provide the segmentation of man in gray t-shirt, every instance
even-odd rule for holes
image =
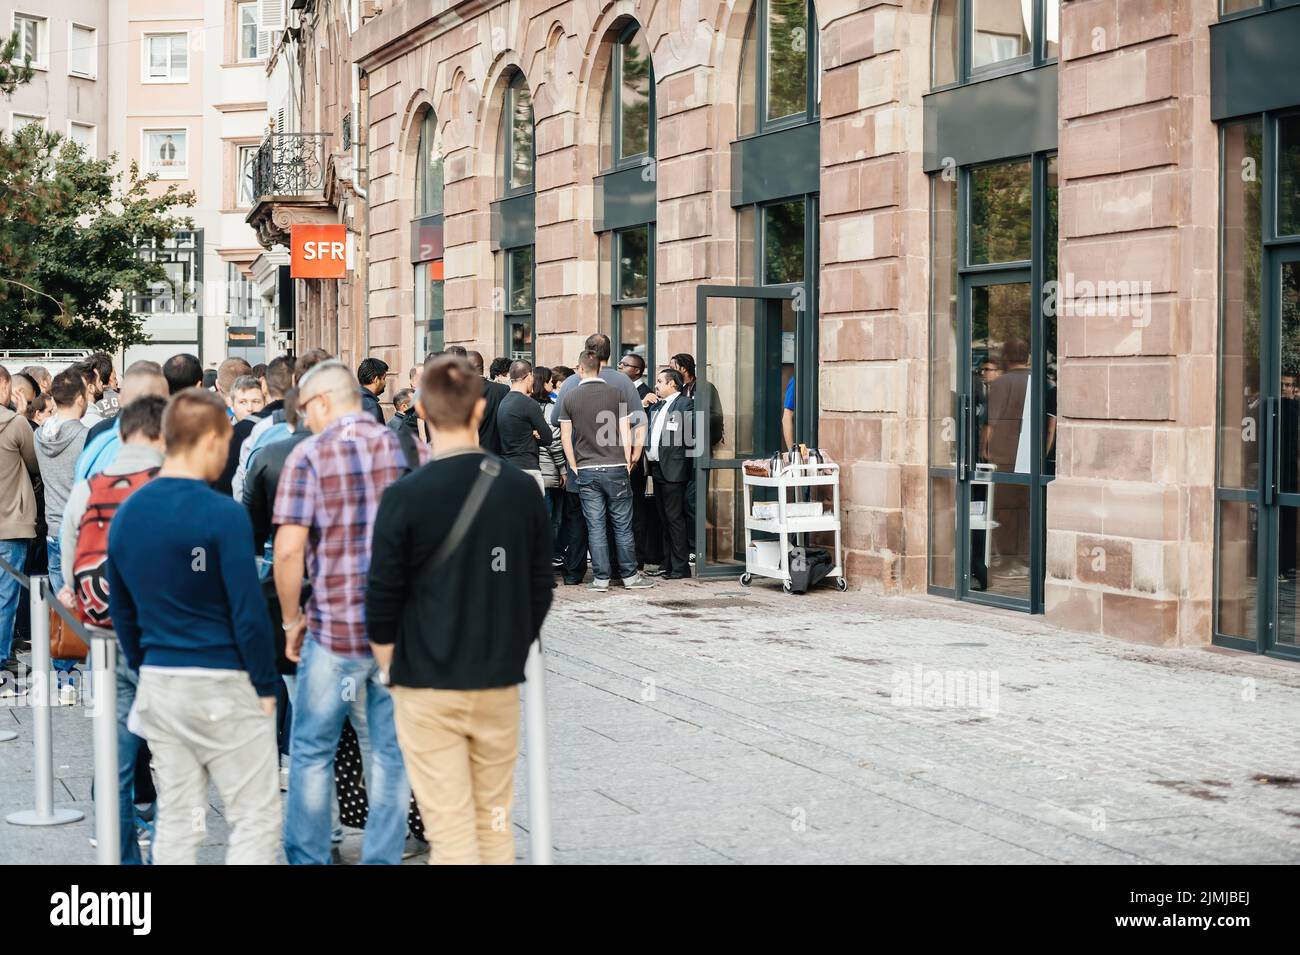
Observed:
[[[633,440],[632,415],[640,410],[639,403],[631,409],[614,384],[601,378],[598,354],[587,349],[578,359],[578,374],[565,381],[556,409],[565,455],[579,498],[593,569],[592,590],[607,591],[613,571],[606,521],[612,522],[618,574],[627,588],[650,587],[652,583],[638,573],[632,527],[632,492],[629,474],[640,443]],[[617,376],[630,385],[630,379],[616,372]],[[576,546],[571,538],[568,546]]]

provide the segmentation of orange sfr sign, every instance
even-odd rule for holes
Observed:
[[[346,226],[342,224],[308,225],[291,225],[291,277],[295,279],[344,279],[346,272]]]

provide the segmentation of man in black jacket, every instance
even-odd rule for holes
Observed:
[[[478,371],[459,356],[443,355],[424,371],[419,399],[433,434],[433,461],[387,487],[376,514],[365,607],[367,633],[376,659],[392,688],[398,741],[431,847],[431,864],[513,863],[513,833],[509,823],[519,726],[519,689],[530,644],[538,638],[552,599],[551,533],[543,499],[529,475],[479,448],[478,435],[486,404]],[[486,480],[486,491],[459,541],[452,532],[478,482]],[[450,537],[455,548],[438,561],[441,543]],[[510,626],[499,625],[503,607],[511,608]]]
[[[663,531],[664,559],[659,571],[651,573],[669,580],[689,577],[687,527],[685,501],[687,483],[693,469],[694,427],[694,407],[692,399],[682,393],[683,381],[679,371],[666,367],[658,374],[655,391],[660,400],[653,406],[646,456],[653,485],[654,499]]]
[[[359,363],[357,374],[361,389],[362,409],[373,417],[381,424],[385,423],[384,417],[378,396],[383,394],[386,387],[386,377],[389,367],[387,363],[378,358],[368,357]]]
[[[503,453],[497,419],[499,406],[510,390],[507,385],[482,377],[482,396],[486,402],[484,412],[479,424],[479,445],[483,450],[495,455]],[[465,355],[470,365],[481,378],[484,373],[483,355],[477,351],[468,351]]]

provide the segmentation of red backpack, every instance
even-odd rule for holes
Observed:
[[[113,628],[109,612],[108,587],[105,570],[107,559],[109,526],[115,512],[130,494],[152,478],[160,470],[156,467],[123,475],[98,474],[89,478],[89,498],[80,522],[76,549],[73,562],[73,588],[82,621],[106,629]]]

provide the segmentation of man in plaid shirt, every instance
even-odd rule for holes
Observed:
[[[274,504],[274,573],[286,640],[286,656],[299,663],[291,738],[289,790],[284,831],[285,851],[289,864],[325,864],[329,862],[334,757],[345,719],[351,712],[364,755],[369,748],[366,770],[369,807],[361,862],[396,865],[401,862],[410,792],[395,731],[392,699],[369,647],[363,610],[374,520],[383,491],[410,469],[396,434],[363,411],[359,389],[349,369],[337,360],[315,366],[299,383],[298,410],[313,434],[290,453],[283,468]],[[313,590],[305,611],[298,610],[304,568]],[[429,458],[428,449],[417,441],[421,464]]]

